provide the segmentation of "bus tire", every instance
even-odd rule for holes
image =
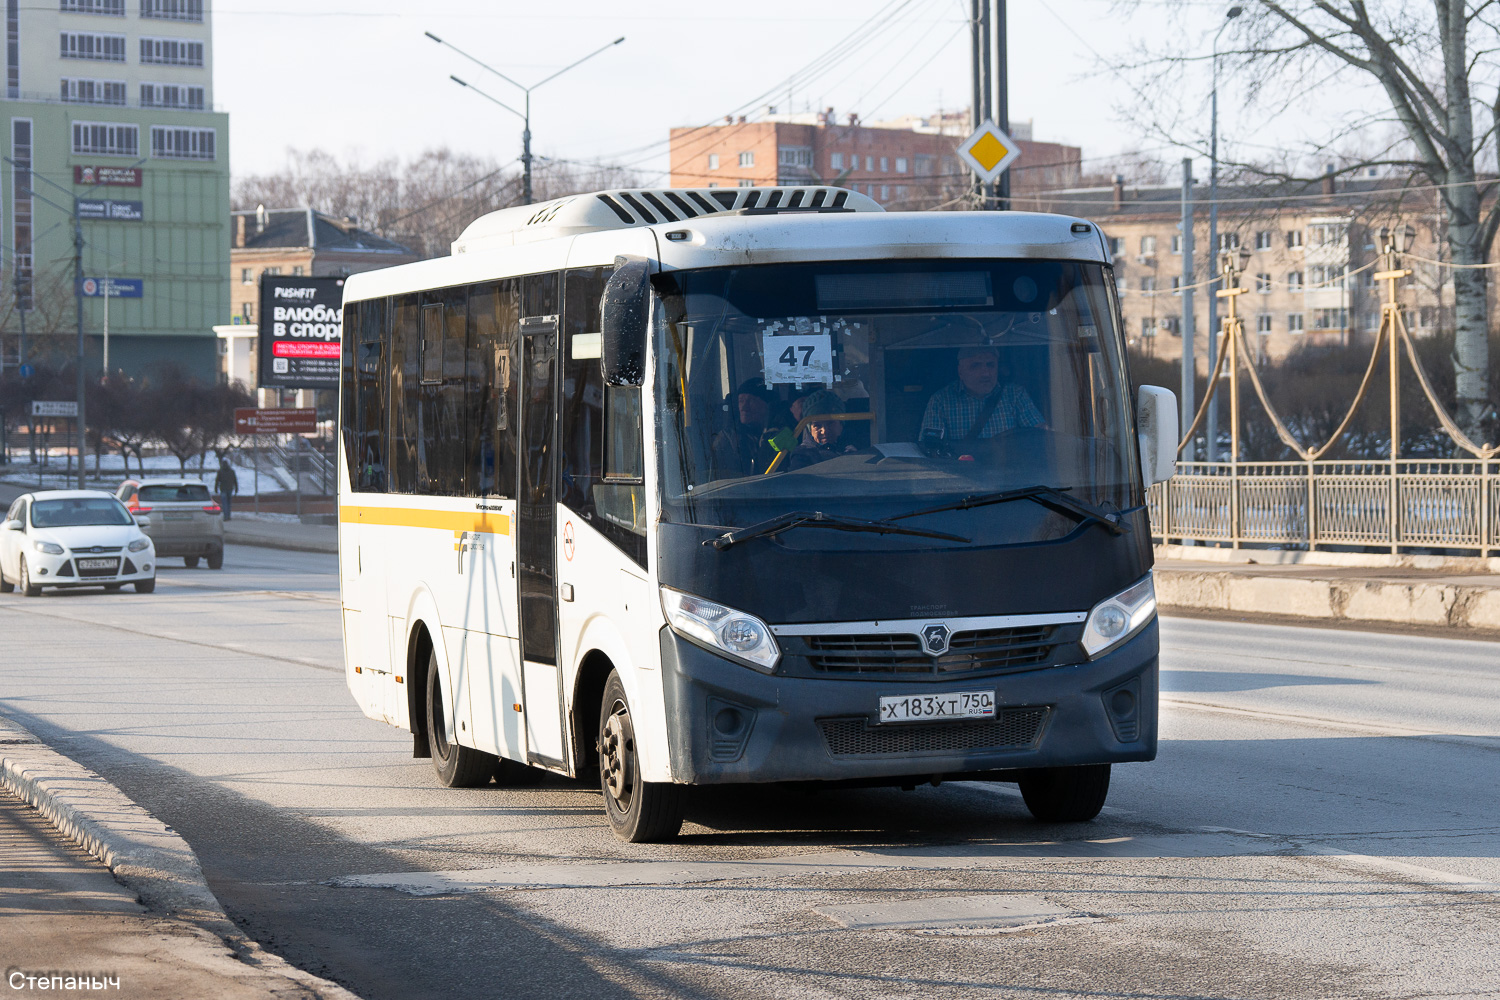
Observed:
[[[496,757],[493,771],[496,784],[505,787],[527,787],[539,785],[545,778],[547,773],[544,769],[531,766],[503,757]]]
[[[1101,764],[1033,769],[1018,781],[1025,804],[1036,820],[1043,822],[1085,822],[1094,819],[1104,807],[1109,787],[1111,764]]]
[[[495,768],[496,759],[492,755],[448,741],[444,716],[445,710],[439,678],[439,665],[434,651],[429,649],[427,668],[426,695],[426,727],[432,762],[439,780],[447,787],[478,787],[488,783]]]
[[[675,838],[681,828],[687,789],[676,784],[641,781],[632,720],[625,691],[617,671],[611,671],[605,685],[600,714],[598,737],[601,788],[607,817],[616,836],[630,843],[658,842]]]

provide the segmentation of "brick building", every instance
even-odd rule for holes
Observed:
[[[1414,194],[1395,178],[1366,177],[1336,184],[1331,176],[1317,186],[1278,191],[1221,186],[1218,218],[1220,251],[1249,251],[1249,263],[1242,285],[1251,291],[1238,299],[1249,346],[1265,359],[1280,359],[1300,345],[1336,346],[1378,330],[1382,289],[1372,278],[1385,233],[1405,229],[1407,248],[1414,254],[1436,260],[1446,256],[1444,220],[1430,192]],[[1017,201],[1016,209],[1071,214],[1095,220],[1111,244],[1127,336],[1132,348],[1169,360],[1182,357],[1181,185],[1129,186],[1117,181],[1113,186],[1053,191]],[[1418,336],[1453,330],[1451,270],[1411,261],[1415,273],[1401,290],[1410,329]],[[1206,190],[1198,189],[1194,231],[1194,281],[1201,284],[1210,275]],[[1208,289],[1199,287],[1194,294],[1195,363],[1206,374]]]
[[[854,115],[839,125],[832,110],[806,115],[771,115],[756,123],[742,120],[711,126],[672,129],[670,151],[672,187],[756,187],[802,184],[834,184],[858,190],[891,210],[928,209],[952,203],[970,189],[971,175],[954,154],[954,148],[968,135],[967,112],[862,125]],[[1012,191],[1018,193],[1077,185],[1081,174],[1081,150],[1077,147],[1030,141],[1028,124],[1015,128],[1022,155],[1012,173]]]

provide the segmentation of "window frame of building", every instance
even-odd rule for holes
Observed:
[[[204,23],[204,0],[140,0],[140,17],[144,19],[164,20],[191,23]]]
[[[835,170],[843,170],[844,153],[840,152],[832,152],[830,155],[830,169]]]
[[[737,186],[741,188],[749,188],[755,186],[755,180],[748,178],[743,178],[738,181]]]
[[[1181,275],[1172,275],[1170,278],[1170,288],[1173,295],[1182,295],[1181,289],[1182,279]]]
[[[140,126],[130,123],[75,120],[71,123],[71,149],[73,155],[119,156],[139,157],[139,138]],[[84,144],[79,143],[80,128],[89,130],[90,140],[99,134],[92,130],[101,129],[106,140],[103,144],[97,144],[91,141]],[[110,139],[117,140],[126,135],[131,136],[132,142],[126,146]]]
[[[1111,255],[1117,257],[1126,254],[1126,237],[1107,237]]]
[[[1258,251],[1271,249],[1273,240],[1273,235],[1271,231],[1266,230],[1256,231],[1255,244],[1255,249]]]
[[[1170,254],[1181,255],[1182,251],[1182,235],[1179,233],[1175,233],[1170,236],[1169,245]]]
[[[716,171],[720,169],[720,157],[718,153],[710,153],[707,158],[708,162],[708,166],[707,169]]]
[[[1157,334],[1157,321],[1155,317],[1151,316],[1143,316],[1141,319],[1141,336],[1144,338],[1154,338]]]
[[[1294,293],[1302,292],[1305,286],[1304,273],[1301,271],[1291,271],[1287,273],[1286,283],[1288,290]]]
[[[813,152],[811,147],[805,146],[778,146],[778,166],[811,168],[813,164]]]
[[[1270,294],[1272,290],[1272,278],[1270,274],[1265,272],[1256,273],[1255,280],[1255,289],[1258,294]]]
[[[165,159],[204,162],[212,162],[217,160],[217,128],[201,126],[162,125],[154,124],[150,126],[151,144],[150,155],[152,159]],[[191,137],[188,151],[182,152],[175,148],[169,148],[158,142],[158,137],[178,133]],[[206,136],[210,139],[206,156],[202,150],[202,139]]]
[[[88,15],[118,17],[125,17],[125,0],[59,0],[59,12]]]
[[[889,173],[889,158],[885,156],[881,156],[879,159],[879,171],[882,173]]]
[[[61,77],[60,82],[59,99],[64,103],[124,107],[128,102],[128,90],[126,82],[122,81],[74,77]],[[86,90],[89,96],[82,96]]]
[[[1139,238],[1139,253],[1143,256],[1154,256],[1157,251],[1157,237],[1154,235],[1144,235]]]
[[[292,270],[292,276],[304,276],[305,270],[303,265],[293,265]]]
[[[895,172],[902,174],[908,173],[908,159],[905,157],[895,157]]]
[[[253,269],[248,267],[241,267],[241,285],[254,285]]]
[[[1256,334],[1269,335],[1273,332],[1273,315],[1268,312],[1262,312],[1257,314],[1256,319]]]
[[[1147,275],[1140,278],[1140,291],[1144,293],[1155,293],[1157,288],[1155,275]]]
[[[1296,313],[1289,313],[1287,317],[1288,323],[1288,333],[1296,335],[1305,333],[1305,317],[1303,313],[1298,312]]]
[[[866,172],[874,172],[874,157],[871,155],[866,155],[864,159],[865,161],[865,166],[864,168]]]
[[[1313,331],[1344,331],[1347,327],[1347,319],[1346,310],[1341,307],[1320,307],[1314,311]]]
[[[126,35],[103,32],[77,31],[61,31],[60,36],[60,58],[66,60],[126,63]],[[88,45],[83,44],[84,39],[88,39]]]
[[[1303,232],[1300,228],[1286,231],[1286,245],[1288,249],[1296,249],[1304,246]]]
[[[1172,336],[1181,336],[1182,330],[1182,325],[1181,316],[1176,314],[1168,314],[1160,317],[1158,323],[1159,328],[1164,329]]]
[[[201,40],[162,36],[141,36],[139,40],[140,55],[139,60],[141,65],[185,67],[186,68],[202,68],[205,64],[205,44]]]
[[[143,82],[139,86],[139,103],[141,108],[205,111],[205,87],[192,85]],[[177,102],[169,102],[166,98],[169,93],[181,96],[184,100]]]
[[[1238,250],[1240,243],[1239,233],[1235,232],[1224,232],[1218,234],[1219,250],[1220,253],[1228,252]]]
[[[741,151],[738,155],[738,167],[754,167],[755,163],[755,155],[753,151]]]
[[[1307,226],[1310,245],[1320,247],[1346,245],[1348,237],[1348,228],[1346,224],[1340,223],[1314,223]]]

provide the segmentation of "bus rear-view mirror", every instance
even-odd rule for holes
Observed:
[[[604,384],[638,386],[643,382],[650,291],[650,270],[646,258],[633,257],[617,257],[615,268],[605,287],[602,306],[602,341],[601,364]]]
[[[1178,444],[1177,431],[1179,420],[1176,396],[1172,391],[1161,387],[1142,385],[1139,389],[1137,408],[1137,428],[1143,484],[1147,487],[1167,480],[1174,474]]]

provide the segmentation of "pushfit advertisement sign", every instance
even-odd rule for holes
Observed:
[[[341,314],[344,279],[261,275],[258,332],[260,367],[261,386],[299,389],[337,389],[339,380],[341,341]]]
[[[76,201],[78,209],[78,217],[83,220],[128,221],[136,222],[143,220],[143,203],[139,201],[126,201],[103,199],[80,199]]]
[[[119,186],[142,187],[142,168],[101,165],[74,165],[73,172],[75,185],[100,186]]]

